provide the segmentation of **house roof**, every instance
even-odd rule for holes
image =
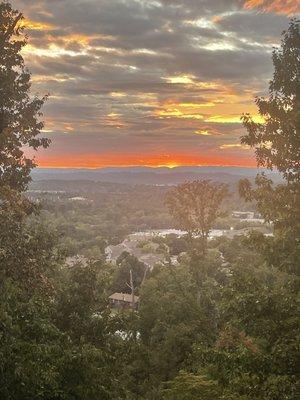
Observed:
[[[132,296],[131,294],[123,293],[115,293],[110,296],[109,295],[109,299],[114,300],[126,302],[131,303],[132,301]],[[134,300],[136,304],[139,300],[139,296],[134,296]]]

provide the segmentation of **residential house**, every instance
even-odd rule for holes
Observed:
[[[139,296],[132,296],[131,294],[125,293],[115,293],[110,296],[109,297],[109,302],[111,307],[117,309],[128,309],[132,308],[136,309],[138,308],[139,300]]]

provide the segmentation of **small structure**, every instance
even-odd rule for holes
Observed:
[[[86,267],[87,266],[89,261],[85,256],[81,255],[74,255],[76,256],[67,257],[65,262],[67,267],[73,267],[77,265],[81,265],[84,267]]]
[[[246,221],[248,221],[259,222],[264,223],[264,219],[262,217],[258,212],[250,211],[234,211],[232,214],[233,217],[236,218]]]
[[[128,308],[136,309],[138,308],[139,298],[139,296],[131,295],[133,294],[123,293],[115,293],[110,296],[109,297],[109,302],[112,308],[119,309],[130,309]]]
[[[244,220],[249,219],[253,219],[255,214],[254,212],[250,211],[234,211],[232,214],[233,217]]]

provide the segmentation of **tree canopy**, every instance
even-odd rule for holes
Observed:
[[[249,115],[244,116],[244,124],[248,133],[241,140],[255,149],[258,165],[263,165],[270,169],[276,169],[281,173],[284,180],[281,184],[275,186],[272,181],[263,174],[256,176],[256,188],[247,180],[240,181],[240,193],[247,201],[256,201],[258,210],[266,220],[274,224],[275,238],[269,240],[268,251],[277,253],[277,257],[272,257],[272,264],[294,273],[299,273],[297,262],[300,256],[300,245],[299,241],[300,231],[300,127],[300,34],[299,21],[292,20],[287,31],[283,35],[281,48],[275,49],[273,53],[274,75],[270,83],[268,99],[260,98],[256,99],[260,115],[265,119],[264,123],[255,124]]]
[[[24,33],[23,20],[23,14],[13,9],[7,1],[0,3],[0,199],[11,204],[16,203],[16,194],[25,190],[30,179],[30,171],[35,165],[34,160],[25,154],[24,147],[35,150],[49,145],[49,140],[40,136],[43,126],[41,109],[46,97],[31,96],[31,76],[26,67],[21,52],[22,48],[27,45],[27,39]]]
[[[181,229],[186,230],[190,238],[190,239],[198,235],[202,240],[202,246],[205,251],[206,246],[206,242],[210,231],[216,219],[224,214],[220,207],[222,202],[228,194],[227,185],[214,183],[208,180],[203,180],[184,183],[175,187],[168,192],[166,198],[166,203],[177,224]]]
[[[299,21],[292,20],[287,31],[283,32],[283,37],[281,47],[273,51],[273,56],[274,74],[269,86],[269,98],[256,98],[259,113],[265,121],[264,123],[255,123],[249,114],[243,116],[244,125],[247,130],[247,135],[242,136],[242,143],[247,144],[255,148],[255,152],[259,166],[265,166],[271,169],[276,168],[290,182],[295,181],[299,181],[300,167],[300,34]]]

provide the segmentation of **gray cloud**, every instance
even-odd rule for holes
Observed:
[[[67,151],[75,154],[96,151],[100,154],[118,152],[118,145],[127,152],[143,153],[151,151],[192,153],[196,150],[221,155],[219,148],[224,143],[237,142],[242,130],[241,124],[235,123],[240,114],[251,107],[253,97],[264,92],[272,73],[271,52],[273,44],[278,42],[281,31],[289,24],[287,16],[242,9],[244,2],[239,0],[53,0],[16,0],[15,5],[19,7],[31,21],[45,25],[43,30],[38,24],[29,31],[31,48],[25,55],[26,61],[34,77],[33,89],[41,93],[50,92],[52,97],[45,109],[48,130],[53,139],[53,145],[48,154],[53,157]],[[208,132],[203,136],[194,132]]]

